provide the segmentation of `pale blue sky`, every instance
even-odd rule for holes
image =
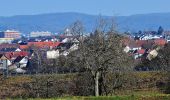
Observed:
[[[151,13],[166,12],[170,12],[170,0],[0,0],[0,16],[6,16],[21,15],[40,14],[44,13],[63,12],[78,12],[90,14],[94,14],[110,15],[127,15],[138,14]]]

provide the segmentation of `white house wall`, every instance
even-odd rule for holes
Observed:
[[[59,57],[59,51],[57,50],[53,50],[51,51],[47,51],[47,59],[54,59],[58,57]]]

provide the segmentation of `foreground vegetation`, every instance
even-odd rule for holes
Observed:
[[[111,92],[109,89],[106,89],[106,92],[108,92],[107,97],[104,91],[101,96],[97,97],[93,97],[94,93],[94,89],[93,87],[87,79],[82,79],[82,76],[87,75],[87,73],[83,74],[85,75],[79,74],[52,74],[28,76],[13,76],[9,77],[6,79],[1,78],[0,93],[0,97],[1,99],[10,98],[24,98],[22,99],[31,98],[38,98],[34,100],[39,100],[39,98],[49,98],[48,100],[52,99],[53,100],[57,99],[58,100],[71,100],[69,99],[76,100],[74,99],[81,100],[98,100],[121,99],[129,100],[134,99],[134,100],[138,99],[141,100],[141,98],[150,98],[147,100],[157,100],[157,98],[163,99],[170,99],[170,95],[166,92],[168,88],[167,89],[168,83],[168,76],[166,73],[162,72],[158,72],[154,71],[156,72],[134,72],[132,76],[130,77],[134,76],[132,80],[123,80],[124,85],[118,88],[114,88]],[[111,84],[106,83],[109,85]]]

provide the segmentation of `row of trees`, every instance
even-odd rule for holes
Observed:
[[[150,30],[151,33],[149,34],[155,35],[164,35],[164,28],[161,26],[160,25],[157,31]],[[145,31],[143,31],[139,30],[138,32],[134,33],[135,36],[148,35],[148,34],[145,34]],[[130,35],[132,33],[126,32],[125,33],[125,34]],[[138,37],[136,37],[136,38],[137,38]]]

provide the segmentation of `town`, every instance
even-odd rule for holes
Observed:
[[[7,30],[3,32],[0,32],[1,37],[0,40],[0,44],[1,64],[0,68],[2,73],[2,75],[4,70],[8,71],[11,73],[21,73],[23,74],[28,72],[29,71],[25,69],[33,68],[32,69],[33,71],[34,67],[33,65],[30,65],[31,60],[32,62],[32,58],[35,54],[34,48],[35,50],[35,48],[39,50],[39,51],[43,51],[44,55],[43,56],[44,59],[55,59],[61,55],[66,56],[72,51],[77,50],[78,48],[78,40],[71,35],[68,30],[62,35],[53,35],[52,33],[48,32],[31,32],[29,37],[22,37],[22,34],[18,31],[11,30]],[[4,63],[4,59],[6,60]],[[29,72],[29,73],[33,73],[31,72]]]
[[[60,56],[66,56],[71,52],[78,49],[78,47],[79,41],[71,33],[69,29],[67,29],[63,32],[64,33],[59,35],[55,35],[50,32],[36,31],[38,32],[31,32],[28,37],[23,37],[21,33],[18,31],[12,30],[8,30],[1,32],[0,33],[0,44],[1,63],[0,70],[1,68],[1,73],[4,74],[4,69],[8,74],[13,73],[18,73],[23,74],[34,73],[36,72],[30,72],[30,70],[27,70],[31,68],[31,70],[36,69],[36,67],[30,64],[34,62],[32,59],[34,55],[35,57],[35,48],[39,50],[39,51],[43,51],[43,59],[55,59],[59,57]],[[125,37],[123,41],[124,43],[124,51],[129,54],[133,56],[135,60],[135,63],[140,63],[145,59],[151,60],[157,56],[158,54],[159,49],[161,48],[170,41],[170,31],[164,31],[162,27],[159,27],[158,31],[140,31],[131,35],[126,35],[125,33]],[[2,60],[6,58],[6,63]],[[145,71],[147,70],[145,69],[139,69]]]

